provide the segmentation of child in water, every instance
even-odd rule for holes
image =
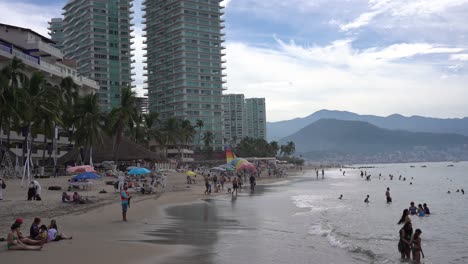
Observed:
[[[421,229],[416,229],[415,233],[411,241],[412,251],[413,261],[416,263],[420,263],[421,256],[421,252],[424,258],[424,254],[422,253],[421,242],[421,238],[420,236],[422,233]]]
[[[424,217],[425,215],[425,211],[421,204],[418,204],[418,210],[417,208],[418,214],[419,217]]]

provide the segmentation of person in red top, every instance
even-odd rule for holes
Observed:
[[[128,188],[127,185],[124,185],[124,189],[121,191],[121,195],[122,213],[123,221],[127,221],[126,214],[127,216],[127,212],[129,205],[129,201],[131,197],[128,192]]]

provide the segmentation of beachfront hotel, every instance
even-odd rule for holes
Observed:
[[[216,151],[223,150],[224,124],[223,101],[222,95],[225,81],[223,73],[224,37],[223,8],[220,4],[221,0],[145,0],[143,4],[146,43],[146,71],[149,102],[149,112],[160,112],[160,118],[164,120],[172,117],[191,121],[192,125],[196,125],[196,120],[204,120],[202,134],[206,131],[212,131],[215,137],[213,146]],[[203,144],[199,137],[197,128],[197,133],[194,137],[194,148],[200,150]]]
[[[225,138],[230,144],[234,146],[238,144],[243,138],[247,136],[246,123],[246,117],[245,98],[243,94],[226,94],[224,97],[225,131]]]
[[[247,98],[247,100],[243,94],[229,94],[224,95],[225,123],[225,137],[227,141],[233,145],[238,144],[244,137],[248,137],[258,139],[266,139],[266,109],[265,98]]]
[[[266,107],[265,98],[249,98],[245,100],[246,108],[246,128],[247,132],[246,134],[248,137],[266,139],[267,134],[266,127]]]
[[[131,85],[132,81],[132,37],[132,25],[133,13],[131,9],[133,5],[133,0],[69,0],[63,8],[63,21],[58,18],[52,18],[50,22],[51,37],[59,42],[66,57],[77,60],[78,66],[78,73],[97,81],[100,87],[99,94],[99,103],[103,111],[108,111],[120,104],[120,91],[123,86]]]
[[[63,78],[71,77],[75,83],[80,87],[79,92],[80,95],[93,94],[99,91],[99,86],[95,81],[80,75],[77,70],[75,61],[66,58],[61,51],[53,46],[57,44],[50,39],[39,34],[31,29],[14,26],[12,25],[0,24],[0,70],[10,64],[14,57],[20,59],[25,65],[25,74],[29,77],[36,71],[42,72],[47,81],[53,85],[59,85]],[[10,149],[16,156],[22,156],[24,137],[15,131],[11,131],[10,136]],[[69,142],[66,131],[60,131],[57,142],[56,155],[59,157],[67,153],[69,146]],[[52,149],[41,146],[37,146],[33,145],[31,157],[34,161],[42,158],[43,151],[51,152]],[[8,140],[6,131],[0,131],[0,142]],[[38,134],[34,140],[36,142],[43,142],[44,135]]]

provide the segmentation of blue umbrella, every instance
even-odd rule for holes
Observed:
[[[79,174],[73,177],[72,179],[75,180],[83,180],[94,179],[98,179],[102,177],[93,172],[85,172],[80,174]]]
[[[133,175],[138,175],[147,174],[151,172],[151,171],[145,168],[134,168],[132,169],[127,173]]]

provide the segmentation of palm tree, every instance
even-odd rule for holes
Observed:
[[[112,134],[114,138],[113,142],[114,158],[117,163],[118,160],[118,153],[121,141],[123,137],[126,130],[130,130],[134,129],[138,114],[136,106],[136,94],[129,85],[121,89],[121,101],[120,106],[112,110],[110,114],[110,127],[112,130]]]
[[[272,141],[271,143],[270,141],[270,146],[272,150],[272,151],[274,154],[274,156],[276,156],[280,148],[279,145],[280,144],[276,141]]]
[[[194,136],[196,132],[194,127],[192,126],[190,121],[188,120],[184,120],[180,122],[180,131],[179,133],[180,137],[178,151],[179,149],[179,158],[182,159],[181,148],[182,145],[189,145],[193,140]]]
[[[178,145],[179,140],[180,136],[180,120],[173,118],[169,118],[164,123],[162,128],[164,136],[164,141],[166,145],[166,149],[168,146],[172,146],[177,147]]]
[[[200,119],[198,119],[197,118],[195,127],[199,129],[199,139],[198,144],[202,143],[201,142],[202,133],[201,131],[204,126],[204,121]]]
[[[212,147],[211,149],[211,144],[212,144],[214,140],[214,136],[213,132],[209,131],[206,131],[204,134],[203,139],[205,147],[207,158],[207,159],[211,159],[213,151]]]
[[[294,142],[290,141],[288,143],[287,141],[285,152],[288,156],[291,156],[295,151],[295,146]]]
[[[104,114],[100,111],[98,101],[98,94],[92,95],[87,95],[81,98],[79,98],[74,108],[76,113],[76,117],[75,121],[76,131],[73,136],[73,138],[76,142],[77,145],[84,147],[89,149],[89,160],[92,165],[92,146],[96,144],[101,144],[103,140],[102,137],[104,132],[103,128]]]
[[[155,126],[156,124],[160,122],[159,117],[159,113],[154,112],[150,112],[152,113],[142,115],[143,121],[143,128],[145,140],[144,141],[147,145],[151,139],[155,138],[160,135],[159,131]]]

